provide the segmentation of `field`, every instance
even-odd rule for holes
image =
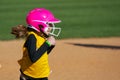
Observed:
[[[14,37],[10,34],[11,30],[11,27],[15,26],[19,24],[23,24],[26,25],[25,20],[26,15],[28,11],[36,7],[43,7],[49,9],[54,13],[56,17],[62,20],[62,23],[55,25],[62,28],[62,32],[60,37],[59,37],[60,39],[67,38],[79,38],[98,37],[107,37],[116,36],[116,37],[120,36],[120,23],[119,25],[120,19],[120,0],[73,0],[75,1],[71,0],[35,0],[37,1],[31,0],[23,0],[25,1],[17,0],[1,0],[0,3],[0,40],[4,40],[13,39]]]
[[[36,7],[44,7],[51,10],[55,15],[55,16],[63,21],[55,26],[62,27],[62,31],[59,37],[56,41],[56,46],[55,48],[49,56],[49,62],[52,72],[49,77],[49,80],[120,80],[120,9],[120,0],[22,0],[1,0],[0,3],[0,80],[19,80],[19,76],[20,74],[19,69],[20,67],[17,62],[22,56],[22,48],[24,41],[25,40],[21,39],[16,40],[13,38],[15,37],[10,34],[11,30],[11,27],[15,26],[19,24],[23,24],[26,25],[25,20],[26,15],[28,11]]]
[[[49,62],[52,72],[49,77],[49,80],[75,80],[73,79],[80,80],[120,80],[120,38],[91,38],[87,39],[75,39],[61,40],[57,40],[57,43],[55,48],[49,56]],[[22,40],[12,40],[10,41],[0,41],[0,63],[2,67],[0,69],[0,80],[19,80],[19,76],[20,74],[19,70],[19,66],[17,62],[21,57],[22,55],[22,50],[21,46],[23,45],[24,41]]]

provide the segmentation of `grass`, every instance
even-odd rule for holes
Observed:
[[[19,24],[23,24],[26,25],[25,21],[25,17],[28,11],[36,7],[44,7],[51,10],[55,15],[58,18],[62,20],[62,23],[55,25],[62,28],[62,31],[60,35],[59,39],[68,38],[79,38],[98,37],[114,37],[112,36],[119,37],[120,35],[120,9],[120,0],[35,0],[37,1],[31,0],[23,0],[25,1],[17,0],[1,0],[0,3],[0,40],[5,40],[14,39],[14,37],[10,34],[11,28],[11,27],[15,26]]]

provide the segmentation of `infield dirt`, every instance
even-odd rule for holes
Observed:
[[[61,40],[57,40],[55,49],[52,52],[49,56],[49,62],[52,72],[49,77],[49,80],[120,80],[120,38],[90,38],[88,39],[73,39]],[[0,66],[1,64],[0,71],[0,80],[19,80],[19,76],[20,74],[19,70],[19,66],[17,62],[22,56],[22,48],[24,41],[25,40],[14,40],[10,41],[0,41]]]

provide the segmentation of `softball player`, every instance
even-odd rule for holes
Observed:
[[[54,23],[60,23],[61,21],[59,19],[55,18],[53,14],[48,10],[47,10],[44,8],[36,8],[32,10],[27,14],[26,21],[28,25],[27,30],[28,31],[24,30],[27,35],[26,35],[27,37],[25,42],[23,46],[23,55],[22,60],[21,58],[18,62],[20,66],[20,70],[21,74],[20,76],[20,80],[48,80],[48,77],[50,73],[50,70],[48,62],[48,55],[54,47],[55,45],[55,40],[54,36],[58,36],[60,34],[61,28],[57,28],[55,27]],[[58,33],[56,34],[53,32],[57,29]],[[15,34],[14,32],[11,33]]]

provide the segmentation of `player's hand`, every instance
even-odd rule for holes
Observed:
[[[56,43],[54,36],[51,36],[47,38],[47,40],[51,45],[55,45]]]

